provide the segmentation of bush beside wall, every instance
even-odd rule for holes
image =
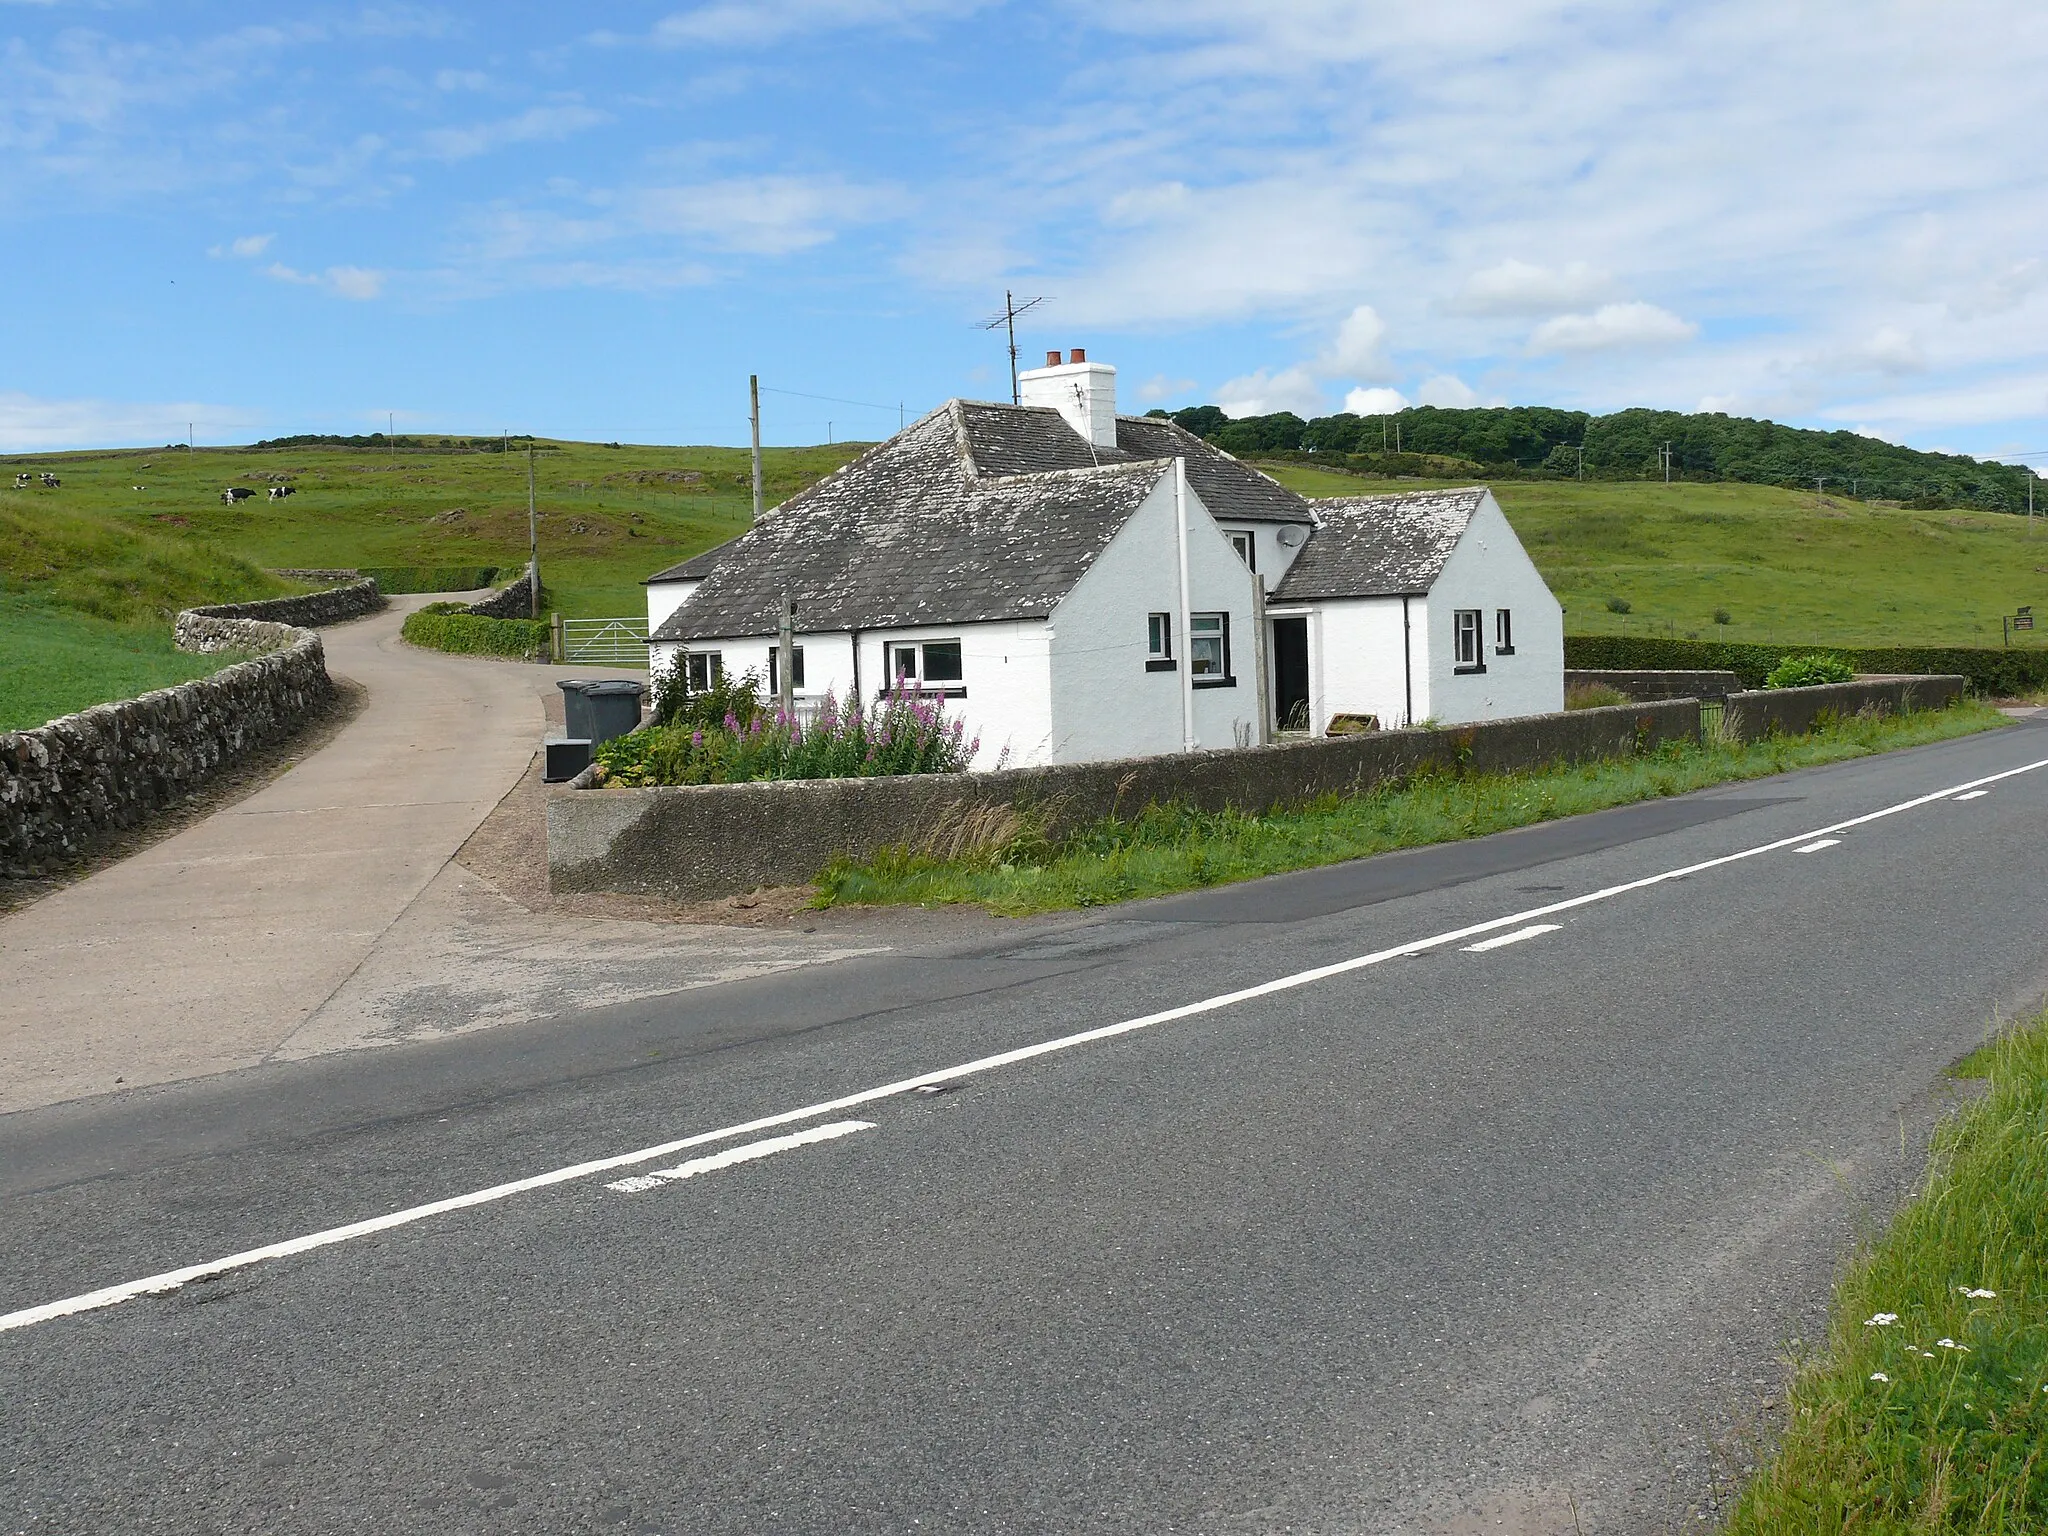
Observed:
[[[538,659],[547,655],[550,641],[548,624],[539,621],[480,617],[466,612],[446,613],[415,612],[406,618],[400,634],[410,644],[457,654],[495,656],[526,660]]]
[[[1747,687],[1757,688],[1787,654],[1812,650],[1841,657],[1860,673],[1894,675],[1962,675],[1974,694],[2008,698],[2048,687],[2048,648],[1888,647],[1842,647],[1768,646],[1626,636],[1566,636],[1565,665],[1571,669],[1626,670],[1723,670],[1736,673]]]

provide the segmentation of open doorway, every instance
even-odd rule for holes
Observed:
[[[1306,616],[1272,619],[1273,697],[1276,729],[1280,731],[1306,731],[1310,729],[1310,691],[1307,625]]]

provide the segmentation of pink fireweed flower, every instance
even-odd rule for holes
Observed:
[[[704,740],[704,732],[700,729],[695,729],[692,734],[692,744],[694,748],[702,748]]]

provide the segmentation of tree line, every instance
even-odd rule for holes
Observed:
[[[1717,413],[1680,413],[1636,408],[1603,416],[1546,407],[1448,408],[1421,406],[1370,418],[1347,412],[1307,420],[1291,412],[1232,419],[1215,405],[1155,412],[1239,457],[1312,455],[1369,472],[1416,474],[1481,472],[1493,476],[1663,479],[1668,448],[1670,478],[1826,489],[1859,499],[1894,501],[1923,508],[1958,506],[2012,512],[2026,511],[2029,472],[2022,468],[1955,455],[1918,451],[1846,431],[1821,431]]]

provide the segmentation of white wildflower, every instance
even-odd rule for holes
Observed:
[[[1968,1352],[1968,1347],[1957,1344],[1952,1338],[1942,1338],[1937,1341],[1937,1347],[1940,1348],[1964,1352]]]
[[[1883,1372],[1876,1372],[1871,1375],[1869,1379],[1874,1382],[1889,1382],[1889,1378],[1887,1374]]]
[[[1898,1319],[1898,1314],[1889,1312],[1880,1312],[1866,1320],[1865,1327],[1885,1327],[1894,1325]]]
[[[1995,1299],[1997,1293],[1991,1289],[1959,1287],[1959,1292],[1969,1299]]]

